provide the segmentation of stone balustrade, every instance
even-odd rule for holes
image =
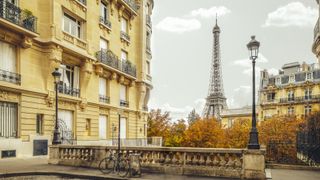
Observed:
[[[206,176],[218,177],[239,178],[265,178],[264,167],[264,151],[258,150],[232,149],[206,148],[178,148],[156,147],[121,147],[121,153],[136,153],[140,154],[141,164],[144,170],[161,173],[183,175]],[[117,147],[95,146],[80,146],[60,145],[50,147],[49,163],[52,164],[98,168],[100,160],[107,156],[110,151],[117,151]]]

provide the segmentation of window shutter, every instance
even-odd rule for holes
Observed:
[[[107,117],[105,116],[99,116],[99,138],[102,139],[107,139]]]
[[[1,56],[0,63],[0,69],[5,70],[11,72],[16,72],[16,48],[15,46],[4,42],[0,42],[0,52]]]

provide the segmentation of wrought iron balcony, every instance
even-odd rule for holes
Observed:
[[[120,38],[128,42],[130,42],[130,37],[126,32],[122,31],[120,33]]]
[[[103,49],[102,50],[97,52],[96,55],[98,60],[102,63],[108,66],[118,70],[122,72],[131,76],[136,77],[136,68],[130,61],[124,60],[120,61],[118,57],[112,51]]]
[[[110,103],[110,97],[103,95],[99,95],[99,102],[105,103],[108,104]]]
[[[20,84],[21,82],[21,75],[16,73],[11,72],[3,70],[0,69],[0,81],[4,81],[16,84]]]
[[[120,100],[120,106],[125,107],[129,107],[129,102],[124,100]]]
[[[104,25],[110,29],[111,29],[112,26],[110,21],[102,16],[100,16],[100,23]]]
[[[152,28],[152,24],[151,17],[150,15],[146,15],[146,24],[151,28]]]
[[[130,61],[126,60],[122,60],[121,65],[122,65],[121,68],[122,72],[123,72],[130,75],[134,77],[136,77],[136,67],[133,65],[132,64]]]
[[[320,102],[320,93],[319,95],[315,95],[303,96],[298,97],[286,98],[280,98],[280,103],[296,103],[311,102]]]
[[[58,87],[58,92],[62,94],[68,95],[76,97],[79,97],[80,95],[80,90],[72,87],[67,86],[64,84],[59,84]]]
[[[138,4],[134,1],[136,0],[123,0],[127,5],[135,11],[137,12],[139,8]]]
[[[84,5],[86,5],[86,3],[87,5],[86,0],[76,0],[79,2]]]
[[[36,17],[31,14],[33,13],[27,10],[22,10],[18,7],[15,5],[11,3],[6,0],[0,0],[0,18],[2,18],[12,23],[22,27],[33,32],[36,32],[37,23],[37,19]]]

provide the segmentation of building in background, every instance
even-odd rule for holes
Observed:
[[[147,132],[147,106],[150,92],[152,88],[150,67],[151,61],[151,46],[150,42],[152,31],[151,17],[153,6],[153,0],[53,0],[0,0],[0,144],[1,157],[40,155],[46,154],[46,146],[51,143],[54,125],[55,113],[55,100],[54,81],[51,74],[57,67],[62,74],[59,85],[59,129],[64,139],[64,143],[76,142],[78,144],[110,144],[110,139],[117,137],[118,125],[118,112],[122,111],[120,137],[126,139],[146,138]]]
[[[224,128],[228,128],[232,127],[235,122],[241,120],[252,120],[252,106],[245,106],[241,108],[227,109],[222,111],[221,116],[221,126]]]
[[[267,70],[261,71],[260,81],[259,98],[259,104],[260,108],[259,113],[259,120],[265,120],[275,115],[289,115],[304,116],[316,111],[320,111],[320,70],[319,63],[309,64],[304,63],[293,62],[284,65],[277,75],[273,75],[269,74]]]

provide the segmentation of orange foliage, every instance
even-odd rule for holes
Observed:
[[[249,134],[251,127],[251,121],[248,119],[235,119],[233,126],[230,128],[225,130],[226,132],[225,141],[226,139],[225,146],[225,147],[230,148],[244,148],[247,146]]]
[[[186,130],[185,135],[185,139],[184,146],[193,147],[204,147],[208,148],[221,147],[223,146],[224,132],[217,120],[213,119],[204,119],[202,120],[198,120],[196,121]]]

